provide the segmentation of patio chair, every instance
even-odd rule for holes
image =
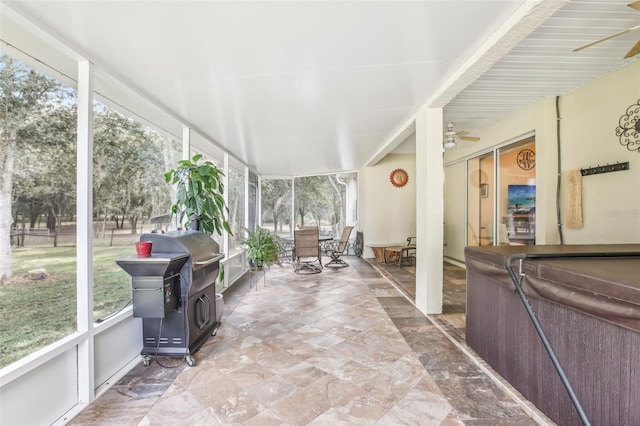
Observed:
[[[291,263],[293,260],[294,241],[290,240],[282,239],[279,243],[279,250],[278,257],[281,262],[286,262]]]
[[[353,228],[353,226],[345,226],[342,233],[341,237],[339,241],[332,241],[330,245],[325,248],[325,255],[326,255],[332,258],[324,267],[339,268],[347,267],[350,265],[340,258],[341,256],[346,254],[349,243],[349,238]]]
[[[294,242],[293,253],[294,271],[297,273],[302,273],[313,274],[321,272],[323,268],[321,258],[319,242],[319,232],[317,227],[313,229],[294,230]]]

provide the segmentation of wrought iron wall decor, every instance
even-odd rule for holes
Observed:
[[[530,149],[524,149],[518,152],[516,160],[519,167],[524,170],[530,170],[534,168],[536,163],[535,162],[535,152]]]
[[[595,167],[586,168],[580,170],[582,176],[593,175],[605,173],[625,170],[629,170],[629,162],[625,162],[619,163],[609,165],[601,166],[599,165]]]
[[[630,151],[636,151],[640,152],[640,98],[636,103],[629,106],[624,114],[619,120],[619,125],[616,129],[616,136],[618,136],[620,144],[626,147]]]

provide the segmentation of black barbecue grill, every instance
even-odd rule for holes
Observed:
[[[142,318],[143,326],[143,347],[141,354],[145,365],[149,365],[151,355],[184,356],[189,366],[195,366],[195,360],[191,354],[201,346],[210,335],[215,335],[222,314],[216,310],[221,308],[221,296],[215,293],[215,282],[218,274],[219,262],[225,255],[219,253],[219,246],[211,237],[199,231],[185,230],[163,233],[142,234],[140,241],[152,241],[152,252],[150,257],[127,256],[116,260],[117,264],[132,276],[133,316]]]

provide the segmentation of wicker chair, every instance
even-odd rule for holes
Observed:
[[[293,253],[294,271],[297,273],[304,273],[313,274],[321,272],[323,268],[321,258],[319,242],[319,231],[317,227],[312,229],[303,229],[294,231],[294,244]]]
[[[350,265],[340,258],[342,255],[346,254],[349,243],[349,238],[351,233],[353,229],[353,226],[345,226],[342,233],[341,237],[339,241],[332,241],[332,244],[331,244],[325,248],[325,254],[332,259],[324,266],[332,268],[342,268]]]

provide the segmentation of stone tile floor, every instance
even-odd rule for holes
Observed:
[[[140,364],[72,421],[74,425],[454,425],[530,425],[551,423],[491,372],[464,344],[464,298],[465,278],[464,269],[445,264],[445,305],[443,315],[426,317],[414,307],[407,295],[415,294],[415,268],[386,265],[349,256],[350,267],[304,276],[293,273],[291,265],[275,266],[264,275],[256,274],[225,292],[225,313],[217,335],[209,339],[194,355],[197,365],[190,369],[182,359],[164,358],[146,368]]]

